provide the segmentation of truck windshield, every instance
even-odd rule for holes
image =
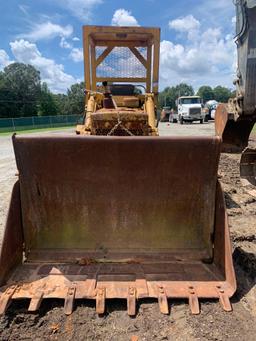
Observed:
[[[201,99],[199,98],[184,98],[180,100],[181,104],[201,104]]]

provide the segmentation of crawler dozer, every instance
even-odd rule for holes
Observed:
[[[222,149],[223,152],[242,153],[240,165],[240,173],[243,184],[256,185],[256,149],[247,146],[250,134],[256,122],[256,30],[256,0],[237,0],[236,5],[237,18],[236,25],[236,34],[235,41],[237,45],[238,61],[237,77],[234,83],[236,86],[236,98],[230,99],[228,104],[222,104],[218,106],[215,117],[215,121],[216,135],[220,136],[223,140]]]
[[[177,298],[187,299],[192,314],[200,313],[200,298],[218,299],[224,310],[231,311],[230,298],[237,289],[232,261],[230,239],[223,193],[217,178],[221,141],[220,137],[159,137],[155,124],[155,107],[157,99],[160,30],[155,28],[129,27],[105,27],[85,26],[84,31],[86,102],[86,112],[83,124],[77,127],[77,135],[13,136],[13,143],[20,180],[14,185],[7,219],[0,261],[0,313],[4,313],[12,300],[29,298],[28,311],[37,311],[43,299],[63,299],[65,314],[71,314],[76,299],[90,299],[95,301],[97,314],[104,313],[108,299],[123,299],[127,301],[128,315],[136,315],[136,301],[142,298],[158,298],[160,312],[169,313],[169,300]]]
[[[157,135],[157,131],[155,121],[155,107],[158,90],[159,58],[159,42],[160,30],[156,28],[130,28],[94,27],[87,26],[84,31],[85,80],[86,88],[86,114],[84,117],[83,124],[78,125],[76,130],[77,134],[120,136],[152,136]]]

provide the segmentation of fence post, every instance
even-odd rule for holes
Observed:
[[[17,131],[15,129],[14,119],[12,117],[12,121],[13,131]]]
[[[32,115],[32,122],[33,130],[35,128],[34,117]]]

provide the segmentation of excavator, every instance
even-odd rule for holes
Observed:
[[[0,314],[4,314],[13,300],[27,299],[29,312],[37,312],[43,299],[63,299],[64,314],[70,315],[75,308],[75,300],[80,299],[94,300],[97,314],[104,314],[109,299],[126,299],[128,315],[133,316],[137,314],[137,303],[140,299],[151,298],[158,300],[159,308],[164,315],[169,313],[170,301],[179,298],[187,300],[191,313],[200,314],[200,299],[217,299],[225,311],[232,311],[230,299],[236,290],[236,280],[233,266],[231,245],[223,192],[217,174],[222,142],[220,136],[160,137],[156,127],[155,112],[158,92],[160,28],[84,26],[83,31],[86,109],[84,120],[77,126],[75,135],[13,135],[13,144],[19,176],[13,188],[6,224],[0,259]]]
[[[242,184],[250,188],[256,185],[256,149],[248,145],[250,134],[256,122],[256,30],[256,0],[235,0],[236,10],[236,35],[235,40],[237,47],[238,59],[237,72],[237,76],[234,82],[236,86],[236,97],[229,100],[228,104],[222,104],[217,107],[215,118],[215,128],[216,134],[222,138],[222,152],[233,153],[242,153],[240,164],[240,173]],[[256,196],[256,190],[254,189],[249,192]]]

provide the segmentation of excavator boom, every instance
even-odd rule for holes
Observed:
[[[250,135],[253,128],[256,122],[256,41],[255,37],[256,33],[256,0],[238,0],[236,3],[236,35],[235,40],[237,47],[238,60],[237,77],[234,83],[236,86],[236,98],[230,99],[228,104],[222,104],[218,106],[215,117],[215,126],[216,134],[221,137],[223,141],[222,148],[222,152],[228,152],[239,153],[243,152],[240,165],[241,173],[241,178],[254,185],[256,181],[256,152],[255,148],[247,148]]]

